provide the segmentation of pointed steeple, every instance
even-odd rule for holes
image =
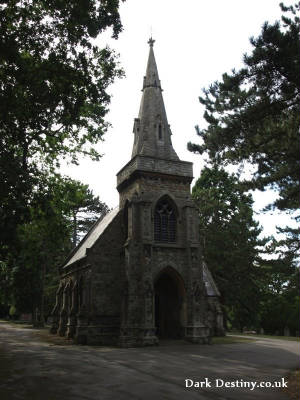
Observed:
[[[134,121],[134,142],[131,160],[117,173],[117,188],[120,194],[120,206],[123,207],[126,199],[132,198],[132,193],[129,191],[133,188],[138,195],[144,195],[144,183],[149,180],[175,182],[189,186],[193,178],[193,172],[192,163],[180,160],[172,146],[171,137],[171,130],[167,119],[158,72],[153,50],[154,41],[151,37],[148,42],[150,46],[146,74],[143,82],[142,97],[138,117]],[[140,182],[136,186],[134,182]]]
[[[142,96],[138,118],[135,119],[133,131],[135,136],[132,154],[132,158],[138,155],[142,155],[169,160],[179,160],[178,156],[173,148],[171,140],[171,130],[168,122],[163,99],[161,86],[153,49],[154,40],[151,37],[148,42],[150,47],[146,73],[143,83]]]

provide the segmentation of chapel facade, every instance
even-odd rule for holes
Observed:
[[[190,193],[190,185],[193,178],[192,163],[180,160],[172,146],[170,126],[167,119],[158,72],[153,50],[154,41],[151,37],[146,74],[143,83],[142,96],[139,113],[133,124],[134,141],[131,159],[117,174],[117,187],[120,197],[119,206],[96,223],[60,268],[60,282],[53,311],[52,333],[74,338],[75,342],[83,344],[118,345],[124,347],[154,345],[164,338],[175,339],[181,338],[194,343],[208,343],[212,335],[223,335],[223,320],[219,300],[219,292],[202,257],[198,224],[198,214]]]

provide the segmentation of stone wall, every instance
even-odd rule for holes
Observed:
[[[93,245],[86,249],[86,256],[62,268],[60,286],[58,290],[54,316],[53,332],[70,338],[74,337],[77,343],[129,346],[137,346],[152,345],[157,343],[155,320],[155,282],[163,271],[172,275],[181,289],[180,312],[181,325],[186,339],[196,343],[207,342],[212,332],[216,333],[221,325],[220,320],[221,312],[217,298],[211,301],[207,298],[203,280],[202,260],[199,242],[199,234],[197,212],[191,198],[189,180],[184,177],[143,173],[122,189],[120,195],[120,209]],[[168,196],[176,211],[176,242],[168,243],[154,242],[154,213],[156,204],[162,196]]]
[[[124,253],[123,244],[125,240],[123,217],[121,210],[95,244],[88,257],[88,261],[92,266],[92,275],[91,294],[92,302],[91,306],[88,333],[88,343],[107,344],[116,344],[119,336],[121,315],[121,306],[124,290],[125,281],[124,258]]]
[[[183,176],[181,177],[193,178],[192,163],[190,162],[171,160],[167,160],[146,156],[137,155],[119,171],[117,175],[117,186],[119,187],[125,181],[129,179],[132,174],[136,171],[140,171],[170,175]]]
[[[153,235],[154,213],[155,206],[158,200],[163,196],[168,196],[174,204],[177,214],[177,224],[176,228],[177,234],[176,244],[181,246],[186,245],[186,240],[196,243],[199,243],[197,219],[193,202],[190,195],[190,185],[188,182],[175,180],[168,178],[164,179],[150,176],[137,179],[124,190],[120,195],[120,207],[124,207],[127,200],[131,203],[139,204],[135,211],[141,222],[136,221],[135,225],[135,229],[139,236],[142,236],[144,240],[153,242],[154,238]]]

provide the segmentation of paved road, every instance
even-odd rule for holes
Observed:
[[[298,367],[299,357],[299,342],[262,339],[253,342],[215,345],[193,345],[182,342],[164,343],[159,347],[124,349],[66,345],[63,340],[53,343],[46,340],[35,331],[21,327],[14,327],[1,321],[0,326],[0,400],[131,400],[140,399],[151,400],[188,399],[209,400],[281,400],[288,399],[287,395],[279,389],[271,388],[256,388],[252,391],[248,388],[232,388],[216,387],[216,378],[221,385],[221,380],[231,382],[254,381],[259,382],[280,380],[285,377],[289,370]],[[185,388],[185,379],[196,381],[205,381],[205,377],[212,387],[200,388]]]

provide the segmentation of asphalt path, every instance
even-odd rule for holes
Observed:
[[[131,400],[139,399],[152,400],[184,399],[227,400],[284,400],[289,398],[282,389],[253,387],[254,384],[283,382],[289,371],[299,366],[299,342],[259,338],[252,342],[209,345],[194,345],[179,341],[162,342],[160,346],[143,348],[123,349],[109,347],[81,346],[70,345],[64,339],[50,340],[47,333],[0,322],[0,400]],[[243,385],[253,385],[249,387],[236,387]]]

